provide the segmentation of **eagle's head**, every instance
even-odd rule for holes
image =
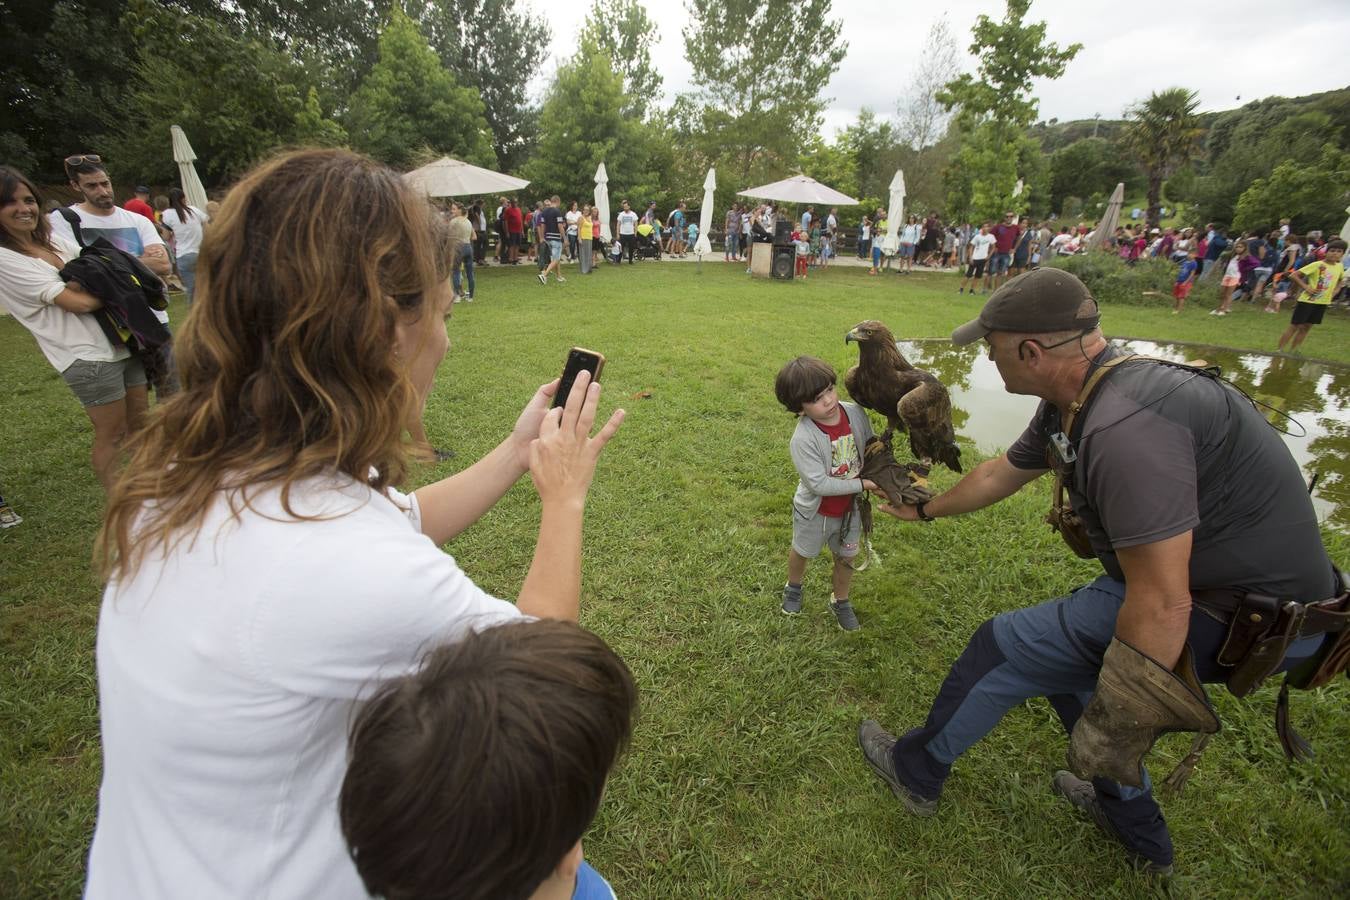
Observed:
[[[893,335],[884,324],[876,320],[867,320],[856,325],[845,337],[845,342],[873,343],[872,342],[893,346],[895,342]]]

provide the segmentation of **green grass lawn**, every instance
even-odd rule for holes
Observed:
[[[617,770],[585,848],[621,897],[680,898],[1146,896],[1150,887],[1124,865],[1120,851],[1050,793],[1050,774],[1064,763],[1066,740],[1049,705],[1037,700],[1016,711],[957,764],[936,819],[911,819],[861,762],[853,733],[864,716],[900,730],[920,722],[949,665],[984,618],[1066,592],[1099,570],[1070,556],[1041,522],[1049,484],[1038,483],[996,508],[926,526],[881,521],[874,541],[883,563],[857,576],[852,594],[864,628],[845,636],[827,611],[828,567],[819,561],[808,571],[804,615],[789,620],[778,613],[796,478],[786,448],[794,421],[775,404],[771,382],[779,365],[799,353],[818,355],[842,369],[857,357],[843,334],[860,319],[881,318],[902,338],[941,337],[976,312],[982,300],[956,294],[956,276],[868,277],[863,269],[834,269],[791,284],[748,280],[739,266],[627,265],[541,288],[530,269],[480,271],[477,303],[457,306],[426,425],[436,444],[457,451],[454,461],[414,473],[419,484],[466,465],[500,439],[535,386],[556,373],[570,344],[606,353],[604,407],[626,406],[630,417],[602,460],[587,515],[582,622],[609,640],[631,665],[642,691],[642,713],[631,751]],[[88,562],[103,500],[86,459],[92,434],[84,415],[20,324],[0,317],[0,490],[26,520],[0,536],[0,895],[24,898],[77,896],[94,819],[100,762],[93,650],[100,588]],[[1344,679],[1318,695],[1294,694],[1293,718],[1320,753],[1313,764],[1287,764],[1272,731],[1274,687],[1242,702],[1213,690],[1225,724],[1183,796],[1163,801],[1178,849],[1179,893],[1200,897],[1344,897],[1350,888],[1350,716]],[[528,478],[448,550],[487,589],[513,597],[528,566],[539,515]],[[1107,333],[1271,350],[1286,320],[1243,305],[1226,320],[1206,316],[1204,301],[1173,318],[1168,297],[1104,310]],[[1304,345],[1306,354],[1350,363],[1350,317],[1334,312]],[[1159,744],[1155,772],[1166,772],[1190,742],[1174,735]],[[1346,539],[1328,534],[1334,555],[1350,564]],[[955,480],[945,471],[934,475],[939,489]]]

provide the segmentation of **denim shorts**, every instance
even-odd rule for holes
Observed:
[[[128,389],[145,386],[147,378],[143,365],[137,357],[133,356],[126,359],[111,361],[95,361],[77,360],[60,374],[82,405],[86,407],[104,405],[124,399]]]
[[[989,267],[989,274],[996,276],[1008,273],[1011,260],[1011,253],[996,253],[992,255]]]
[[[915,254],[915,245],[910,243],[901,243],[899,246],[899,254],[900,258],[913,258]]]

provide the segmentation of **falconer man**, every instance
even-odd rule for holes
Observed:
[[[1290,669],[1293,686],[1316,686],[1344,668],[1350,649],[1346,589],[1328,557],[1299,467],[1280,438],[1247,398],[1203,369],[1133,357],[1105,342],[1097,305],[1082,281],[1061,270],[1039,269],[1010,280],[990,297],[977,319],[956,329],[951,339],[960,346],[984,339],[1008,391],[1042,398],[1032,422],[1007,452],[978,466],[948,491],[920,505],[883,509],[901,519],[929,521],[985,508],[1053,469],[1057,479],[1052,521],[1081,556],[1098,558],[1106,574],[1063,597],[998,616],[977,628],[940,690],[924,723],[897,738],[869,719],[857,735],[865,760],[912,814],[933,815],[955,760],[996,725],[1006,712],[1032,697],[1045,696],[1071,735],[1068,770],[1054,774],[1054,789],[1121,844],[1139,869],[1164,877],[1172,873],[1173,843],[1141,762],[1159,732],[1181,730],[1210,734],[1220,726],[1199,682],[1225,681],[1241,697],[1272,673]],[[1286,728],[1279,731],[1290,755],[1305,751],[1307,743]],[[1204,742],[1201,738],[1174,777],[1179,787]]]

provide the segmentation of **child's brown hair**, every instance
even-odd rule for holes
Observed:
[[[836,372],[829,364],[818,358],[807,356],[799,356],[782,367],[775,380],[775,392],[778,400],[790,413],[801,414],[804,404],[813,400],[824,390],[836,384],[837,380]]]

